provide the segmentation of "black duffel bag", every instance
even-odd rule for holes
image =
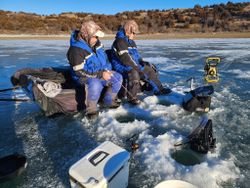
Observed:
[[[184,98],[183,104],[182,104],[184,109],[191,112],[207,112],[210,110],[211,98],[211,94],[213,94],[214,90],[213,86],[209,85],[211,86],[205,86],[199,87],[195,89],[188,92]]]
[[[212,121],[210,118],[206,123],[202,122],[188,137],[191,149],[197,152],[205,154],[209,151],[213,151],[215,149],[216,145],[216,138],[213,137],[213,134]]]

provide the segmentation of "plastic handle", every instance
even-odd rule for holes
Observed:
[[[100,151],[98,152],[92,156],[89,160],[92,165],[96,166],[108,156],[109,154],[103,151]]]

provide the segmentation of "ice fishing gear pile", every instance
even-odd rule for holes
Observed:
[[[187,136],[188,141],[184,142],[183,141],[175,144],[175,146],[179,146],[189,144],[191,149],[197,152],[205,154],[209,151],[213,151],[215,148],[216,139],[213,136],[212,123],[212,119],[203,118],[199,126],[195,129],[192,132],[189,136]],[[192,109],[195,108],[200,108],[200,111],[208,112],[210,108],[211,99],[211,95],[214,93],[214,89],[212,85],[199,87],[193,90],[193,78],[187,80],[191,82],[190,89],[191,91],[187,94],[184,100],[183,108],[189,111],[199,111],[199,109]],[[205,61],[205,68],[204,66],[205,74],[204,79],[209,83],[216,83],[219,81],[218,70],[217,66],[221,60],[219,57],[208,57]]]
[[[26,68],[19,70],[11,77],[11,81],[14,86],[22,86],[22,88],[29,97],[38,104],[45,113],[46,116],[50,116],[61,113],[66,114],[72,114],[76,113],[84,108],[84,92],[84,88],[76,85],[72,80],[69,67],[59,67],[55,68],[49,67],[51,68],[42,68],[36,69]]]
[[[211,119],[203,118],[203,119],[198,127],[193,130],[187,137],[188,140],[184,142],[184,141],[179,142],[174,145],[175,147],[184,145],[189,144],[190,148],[191,149],[197,152],[204,154],[208,153],[208,151],[209,151],[213,152],[216,146],[216,138],[213,137],[212,121]]]
[[[206,82],[211,83],[217,83],[219,81],[218,70],[217,66],[220,62],[221,61],[219,57],[209,57],[207,58],[206,58],[204,70],[205,71],[204,80],[205,78]]]

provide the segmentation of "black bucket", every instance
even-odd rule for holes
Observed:
[[[18,176],[24,171],[27,166],[27,160],[25,156],[18,154],[11,154],[13,155],[9,155],[2,158],[0,158],[0,183],[2,183],[12,179]]]

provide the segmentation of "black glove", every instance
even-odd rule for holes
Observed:
[[[151,64],[148,62],[141,60],[140,63],[141,66],[150,66],[151,68]]]
[[[14,76],[11,76],[11,81],[13,85],[13,86],[17,86],[18,85],[24,87],[22,86],[27,86],[28,82],[29,81],[27,76],[25,75],[20,75],[18,78]]]
[[[15,78],[17,77],[11,76],[11,82],[13,85],[14,86],[18,85],[19,83],[19,79]]]

